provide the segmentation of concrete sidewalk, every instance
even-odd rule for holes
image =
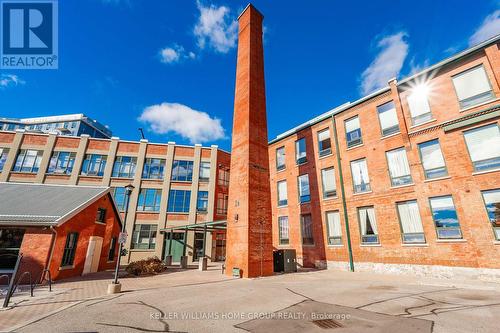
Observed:
[[[9,331],[46,317],[84,302],[91,301],[104,301],[117,295],[106,295],[108,284],[112,281],[114,272],[107,271],[87,275],[80,277],[58,281],[52,285],[52,292],[48,292],[48,287],[42,286],[35,289],[34,297],[30,297],[29,290],[14,294],[7,309],[0,308],[0,332]],[[166,272],[155,276],[139,277],[121,277],[122,289],[125,293],[133,291],[164,287],[216,282],[228,279],[221,272],[220,264],[212,264],[207,271],[201,272],[194,268],[182,270],[175,266],[170,267]],[[122,271],[119,275],[126,275]]]
[[[414,277],[333,271],[313,271],[255,279],[230,279],[221,274],[220,266],[214,265],[207,271],[170,269],[166,274],[141,278],[122,278],[124,292],[117,295],[105,295],[106,288],[111,279],[112,273],[102,273],[56,284],[55,290],[62,293],[44,298],[23,302],[13,309],[0,312],[1,329],[6,330],[15,328],[16,332],[66,332],[70,331],[127,332],[147,331],[208,332],[240,332],[244,330],[252,332],[324,332],[325,327],[330,328],[335,326],[335,332],[431,332],[498,332],[496,318],[500,317],[500,288],[498,284],[475,281],[432,280]],[[318,314],[335,315],[333,321],[328,318],[318,318]]]

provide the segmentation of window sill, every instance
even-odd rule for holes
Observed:
[[[112,175],[111,179],[114,180],[129,180],[129,181],[134,179],[134,177],[115,177],[117,176],[113,177]]]
[[[413,243],[415,244],[409,243],[402,243],[401,246],[406,247],[429,247],[429,244],[425,243]]]
[[[465,243],[468,241],[465,239],[438,239],[437,238],[436,243]]]
[[[104,225],[106,225],[106,223],[104,222],[95,221],[95,224]]]
[[[427,124],[437,121],[437,119],[433,119],[435,118],[428,120],[424,122],[414,125],[410,126],[410,129],[416,128],[421,126]]]
[[[492,243],[495,245],[500,245],[500,240],[497,240]]]
[[[333,156],[333,153],[328,153],[330,154],[327,154],[323,156],[319,156],[318,159],[319,160],[320,160]]]
[[[146,178],[142,177],[141,180],[144,181],[164,181],[164,180],[163,176],[162,178]]]
[[[379,243],[375,244],[360,244],[360,247],[381,247],[383,246]]]
[[[480,171],[471,173],[473,174],[471,175],[480,175],[489,173],[496,172],[500,171],[500,168],[495,168],[495,169]]]
[[[85,177],[99,179],[99,178],[103,178],[103,176],[95,175],[88,175],[80,174],[79,177]]]
[[[287,205],[280,205],[282,206],[277,206],[277,208],[286,208],[289,206]]]
[[[345,150],[347,151],[351,150],[364,146],[364,143],[361,143],[361,144],[350,147]]]
[[[341,248],[345,246],[342,244],[333,244],[331,245],[327,245],[328,248]]]
[[[459,109],[459,112],[465,112],[472,109],[483,106],[487,104],[496,102],[500,100],[500,98],[495,98],[475,105],[464,108]]]
[[[47,176],[69,176],[71,175],[71,171],[70,173],[58,173],[52,172],[54,173],[46,173]]]
[[[407,184],[395,186],[391,186],[391,189],[396,189],[408,187],[415,186],[415,184],[413,183],[409,183],[411,184]]]
[[[155,249],[130,249],[129,252],[155,252]]]
[[[374,192],[370,190],[370,191],[361,192],[357,193],[353,193],[353,196],[358,196],[372,193]]]
[[[76,267],[73,265],[69,266],[63,266],[59,267],[59,271],[74,269]]]
[[[401,132],[398,132],[394,133],[387,135],[381,137],[382,140],[390,138],[401,134]]]
[[[304,165],[308,163],[308,161],[307,161],[300,163],[296,163],[296,166],[300,166]]]
[[[426,179],[423,181],[424,183],[436,181],[451,179],[451,177],[449,176],[444,176],[446,177],[441,177]]]
[[[311,203],[310,199],[309,201],[301,202],[299,202],[299,207],[301,205],[310,204]]]
[[[290,248],[290,244],[279,244],[278,247],[282,249],[286,249]]]
[[[110,264],[111,263],[115,263],[115,260],[109,261],[109,259],[106,263]]]
[[[189,215],[189,212],[171,212],[167,211],[167,214],[171,214],[184,215]]]
[[[286,170],[286,167],[285,167],[281,169],[276,169],[276,173],[278,173],[282,172]]]
[[[324,198],[321,200],[325,201],[329,201],[336,200],[338,199],[338,196],[334,196],[332,197]]]
[[[197,214],[201,214],[204,215],[208,214],[208,211],[207,210],[203,211],[201,211],[197,210]]]
[[[158,214],[161,212],[157,211],[146,211],[136,210],[136,213],[140,213],[153,214]]]

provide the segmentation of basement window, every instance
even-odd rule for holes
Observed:
[[[496,240],[500,240],[500,189],[494,189],[496,190],[483,191],[482,193],[483,197],[488,218],[491,224]]]
[[[444,196],[438,197],[430,198],[430,204],[438,238],[441,239],[461,239],[462,235],[458,218],[457,214],[452,197],[453,196]]]
[[[361,244],[378,244],[379,240],[377,226],[374,209],[371,205],[370,207],[366,207],[358,208],[358,216],[360,228],[361,238]]]
[[[411,200],[397,203],[397,207],[400,223],[402,235],[402,239],[403,243],[424,243],[426,242],[420,215],[418,205],[416,200]]]

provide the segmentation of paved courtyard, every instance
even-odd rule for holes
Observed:
[[[188,270],[184,271],[173,269],[162,275],[142,278],[122,278],[124,289],[122,294],[107,296],[105,292],[110,276],[108,272],[81,279],[71,280],[56,284],[52,293],[41,290],[35,298],[18,298],[16,307],[0,312],[0,330],[20,332],[250,332],[365,332],[498,332],[498,319],[500,315],[500,284],[443,280],[432,280],[414,277],[333,271],[311,271],[259,279],[231,279],[222,275],[219,266],[210,266],[209,271]]]

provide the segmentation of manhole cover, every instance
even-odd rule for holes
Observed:
[[[321,320],[313,320],[312,323],[319,327],[324,329],[328,329],[341,328],[342,326],[341,324],[336,321],[332,319],[323,319]]]

